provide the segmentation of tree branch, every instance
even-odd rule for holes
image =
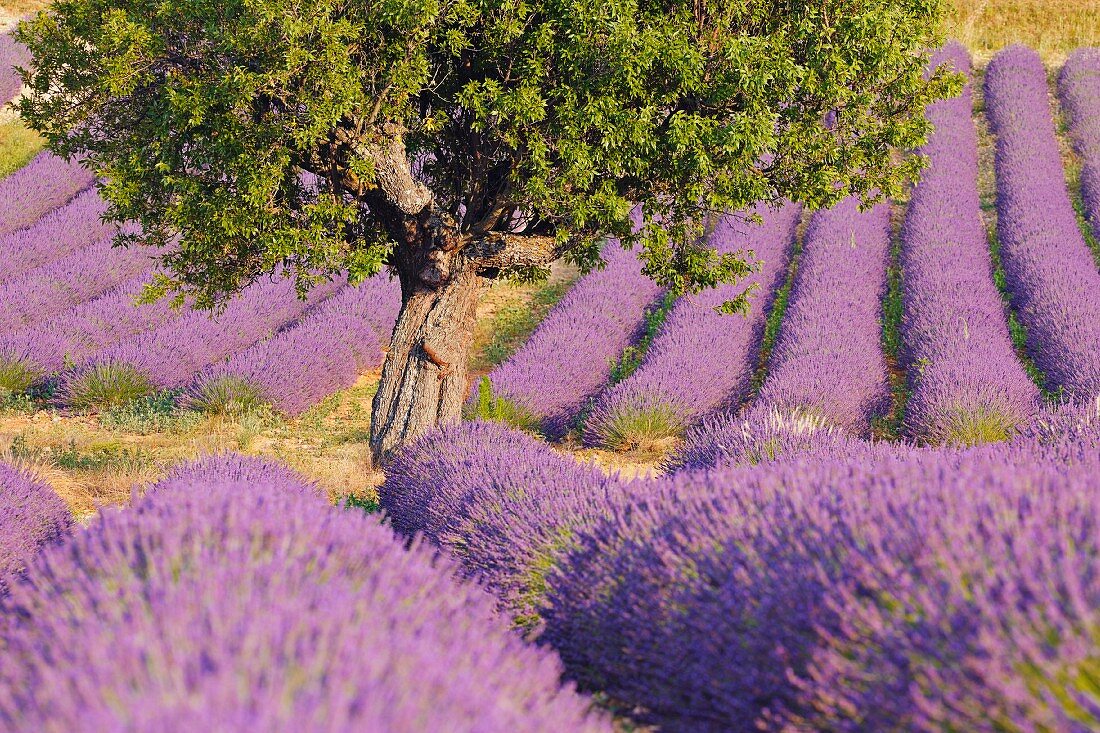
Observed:
[[[404,142],[405,128],[393,123],[387,123],[383,127],[379,141],[356,140],[341,129],[338,133],[338,142],[348,144],[356,154],[368,159],[373,163],[375,178],[373,187],[379,189],[387,202],[406,216],[415,217],[431,203],[433,198],[430,190],[413,176]]]
[[[554,236],[540,235],[529,235],[500,232],[491,232],[485,236],[474,240],[466,245],[462,255],[480,270],[494,269],[505,270],[527,267],[539,267],[548,265],[560,257],[572,247],[572,242],[559,243]]]

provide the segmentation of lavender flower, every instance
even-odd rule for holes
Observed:
[[[47,213],[67,203],[82,191],[92,185],[95,176],[75,162],[69,163],[47,152],[42,152],[25,166],[0,181],[0,236],[31,225]]]
[[[998,226],[1007,285],[1016,311],[1029,336],[1027,347],[1050,390],[1062,390],[1068,399],[1089,400],[1100,391],[1100,276],[1080,230],[1067,192],[1059,149],[1050,110],[1045,69],[1037,53],[1017,44],[998,53],[988,67],[985,83],[987,112],[996,138],[996,157]]]
[[[658,286],[643,274],[635,253],[622,249],[613,240],[603,249],[607,266],[581,278],[535,330],[526,344],[489,375],[494,397],[512,404],[514,411],[537,423],[548,438],[558,439],[568,431],[585,405],[609,380],[613,364],[627,347],[641,336],[644,326],[643,312],[661,295]]]
[[[148,278],[148,273],[142,273],[96,298],[73,307],[37,325],[0,335],[0,386],[15,392],[21,392],[63,370],[67,364],[78,363],[98,351],[128,336],[155,328],[182,315],[165,301],[138,306],[134,304]],[[20,384],[6,383],[3,374],[24,376]]]
[[[519,625],[535,625],[546,572],[571,543],[576,532],[589,524],[609,498],[623,491],[621,482],[553,450],[543,442],[497,423],[467,422],[432,431],[401,450],[387,466],[386,480],[378,493],[392,527],[406,535],[419,534],[457,556],[467,574],[480,579],[502,598],[501,606]]]
[[[286,414],[296,415],[329,394],[352,385],[361,373],[381,366],[383,355],[382,345],[388,343],[401,303],[400,289],[383,273],[356,287],[349,287],[314,308],[296,325],[231,357],[227,362],[207,368],[188,387],[188,403],[197,408],[218,411],[255,402],[271,404]]]
[[[66,505],[49,486],[12,466],[0,462],[0,562],[0,596],[6,594],[11,575],[21,573],[26,563],[44,546],[58,541],[72,530],[72,519]]]
[[[1070,121],[1070,132],[1083,164],[1081,174],[1081,193],[1086,213],[1096,235],[1100,238],[1100,48],[1084,48],[1076,51],[1069,56],[1059,76],[1059,91]]]
[[[787,451],[797,451],[822,439],[832,444],[846,444],[846,439],[833,433],[837,428],[855,437],[868,435],[872,418],[885,411],[889,403],[886,365],[880,337],[881,306],[886,284],[886,265],[890,237],[889,208],[885,203],[861,213],[857,199],[847,199],[832,209],[815,212],[805,235],[804,249],[778,339],[768,364],[769,373],[758,395],[744,416],[731,412],[711,416],[688,432],[681,450],[668,461],[671,468],[698,467],[768,460]]]
[[[905,430],[915,439],[928,442],[965,444],[1009,438],[1038,409],[1039,393],[1015,355],[1000,295],[994,284],[992,266],[979,203],[977,135],[972,118],[972,93],[968,85],[961,96],[932,105],[927,113],[936,130],[922,151],[930,162],[912,196],[902,231],[903,301],[903,356],[912,390],[905,414]],[[950,62],[959,71],[970,72],[970,59],[964,47],[955,42],[933,55],[932,66]]]
[[[22,88],[22,80],[13,68],[16,66],[26,66],[30,61],[30,52],[24,45],[17,43],[10,33],[5,33],[0,36],[0,105],[6,105],[14,100]]]
[[[619,449],[678,436],[702,416],[723,406],[734,407],[747,395],[763,332],[765,310],[787,267],[801,208],[789,203],[775,212],[762,206],[751,212],[764,216],[762,226],[733,217],[722,218],[709,244],[722,253],[745,252],[753,255],[762,269],[742,282],[680,299],[670,312],[657,337],[651,343],[639,368],[629,377],[600,396],[586,419],[585,443]],[[715,308],[755,286],[759,289],[751,301],[752,309],[746,317],[721,315]]]
[[[832,424],[862,436],[869,432],[871,418],[885,410],[889,399],[886,366],[881,344],[881,308],[886,286],[886,265],[890,238],[889,207],[883,203],[866,212],[859,212],[859,202],[853,198],[845,200],[833,209],[815,213],[806,232],[804,249],[779,337],[770,358],[769,373],[756,402],[758,409],[806,410],[820,415]]]
[[[589,702],[559,685],[560,666],[553,654],[525,646],[493,612],[491,601],[478,586],[455,582],[451,565],[417,544],[407,551],[378,520],[361,513],[334,509],[302,482],[233,457],[175,474],[129,510],[105,510],[65,544],[42,553],[2,605],[12,624],[0,629],[0,725],[11,731],[193,730],[456,731],[606,731],[610,725],[588,712]]]
[[[948,468],[956,474],[895,496],[895,487],[876,487],[869,509],[843,507],[844,532],[851,536],[831,554],[842,562],[844,580],[828,589],[822,608],[825,629],[798,686],[803,714],[790,717],[811,729],[843,719],[848,730],[962,730],[991,733],[1010,729],[1082,732],[1100,728],[1100,695],[1091,679],[1096,667],[1100,604],[1100,492],[1097,487],[1095,452],[1090,465],[1066,472],[1055,466],[999,466],[995,452],[982,463]]]
[[[851,457],[878,449],[881,445],[852,436],[829,423],[815,412],[802,410],[756,409],[741,417],[731,414],[719,414],[706,419],[688,433],[682,445],[664,464],[668,472],[766,463],[803,454],[819,456]]]
[[[105,206],[94,190],[88,189],[78,195],[69,203],[44,216],[26,228],[0,236],[0,284],[24,272],[72,255],[114,234],[113,227],[101,221]]]

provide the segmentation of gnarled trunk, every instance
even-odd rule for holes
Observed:
[[[460,419],[468,388],[468,356],[473,337],[477,304],[485,280],[470,266],[453,273],[441,282],[426,282],[419,273],[408,271],[398,266],[404,298],[372,408],[371,447],[375,465],[380,465],[397,447],[433,427]]]

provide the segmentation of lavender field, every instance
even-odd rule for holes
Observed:
[[[1100,729],[1100,48],[1081,48],[1053,67],[1028,46],[1011,45],[979,64],[962,44],[951,41],[932,58],[967,75],[962,95],[931,105],[926,170],[905,198],[866,207],[854,196],[821,211],[790,202],[725,213],[708,235],[720,253],[744,252],[756,269],[740,283],[676,298],[645,275],[637,255],[608,240],[604,267],[587,273],[556,263],[547,283],[494,285],[480,307],[465,420],[438,428],[403,447],[389,463],[371,469],[365,447],[371,400],[402,302],[400,285],[385,272],[354,284],[339,276],[299,296],[290,278],[263,277],[213,313],[138,299],[158,267],[148,250],[115,248],[91,174],[46,152],[0,182],[0,731],[938,731],[1084,733]],[[748,292],[748,315],[719,314],[721,303]],[[21,47],[0,43],[0,67],[21,63]],[[0,95],[16,96],[19,81],[2,77]]]

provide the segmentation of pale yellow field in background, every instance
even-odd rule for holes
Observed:
[[[955,8],[954,17],[949,21],[948,34],[966,44],[980,61],[985,61],[995,50],[1015,42],[1022,42],[1038,50],[1049,63],[1059,64],[1071,50],[1083,46],[1100,46],[1100,0],[954,0]]]

